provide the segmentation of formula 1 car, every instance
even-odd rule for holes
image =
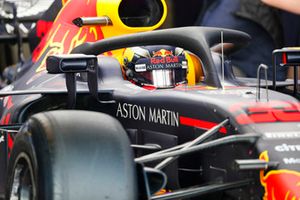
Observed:
[[[107,38],[97,41],[96,33],[119,34],[115,32],[94,29],[96,24],[115,24],[109,15],[104,18],[67,18],[73,20],[74,27],[57,19],[48,35],[39,47],[32,66],[21,69],[15,81],[0,92],[2,98],[0,148],[1,153],[0,172],[0,188],[6,199],[198,199],[299,199],[300,165],[299,155],[300,147],[300,109],[298,100],[291,96],[271,90],[250,87],[234,77],[229,63],[224,55],[212,51],[211,47],[219,46],[223,53],[234,52],[248,43],[251,38],[246,34],[235,30],[201,27],[187,27],[154,31]],[[143,87],[125,78],[119,60],[115,58],[123,48],[140,47],[147,45],[168,45],[182,48],[199,58],[203,73],[199,79],[197,70],[190,67],[184,68],[194,81],[172,85],[164,83],[155,88]],[[161,51],[156,51],[156,56],[134,66],[135,72],[147,72],[164,67],[174,71],[182,57],[169,52],[167,56]],[[279,67],[299,64],[299,52],[295,50],[280,51],[286,60]],[[153,29],[162,19],[157,19],[144,29]],[[145,17],[140,16],[128,21],[137,23]],[[151,1],[158,4],[158,8],[164,8],[164,1]],[[224,43],[233,44],[226,50]],[[267,69],[262,64],[259,69]],[[89,0],[89,4],[97,2]],[[82,26],[88,29],[77,28]]]

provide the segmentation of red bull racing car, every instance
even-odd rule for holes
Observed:
[[[33,54],[32,59],[17,70],[15,80],[0,91],[1,100],[0,155],[0,195],[6,199],[47,199],[51,200],[98,199],[126,199],[130,200],[153,199],[300,199],[300,105],[297,98],[267,88],[249,87],[250,83],[235,77],[226,55],[240,49],[249,42],[250,38],[246,33],[226,29],[202,27],[189,27],[161,30],[123,35],[123,34],[155,29],[164,21],[166,13],[165,1],[153,0],[138,1],[128,0],[103,1],[99,0],[71,1],[66,2],[52,26]],[[286,49],[274,51],[274,62],[278,56],[283,60],[277,67],[297,66],[300,62],[300,54],[297,49]],[[261,65],[258,70],[267,70],[267,66]],[[273,89],[280,87],[274,80]],[[258,87],[261,80],[258,75]],[[271,85],[267,80],[265,86]]]

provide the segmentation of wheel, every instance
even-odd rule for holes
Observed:
[[[137,186],[136,169],[126,132],[117,120],[107,115],[99,113],[84,111],[51,111],[32,116],[24,125],[16,137],[13,149],[9,160],[6,193],[6,199],[15,200],[71,200],[94,199],[125,199],[132,200],[137,199]]]

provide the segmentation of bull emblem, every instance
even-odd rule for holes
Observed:
[[[296,171],[284,169],[279,169],[281,170],[272,170],[268,172],[265,175],[264,170],[260,170],[260,181],[265,190],[265,194],[264,195],[263,200],[299,200],[300,198],[300,173]],[[269,161],[268,153],[269,152],[265,151],[260,155],[260,159],[267,161]]]
[[[160,57],[173,56],[173,52],[168,50],[162,49],[161,50],[154,52],[156,51],[151,52],[153,53],[153,57]]]

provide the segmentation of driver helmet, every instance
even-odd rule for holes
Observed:
[[[126,78],[131,81],[138,85],[143,86],[153,86],[157,88],[169,88],[177,86],[175,85],[183,84],[187,82],[187,61],[185,53],[182,48],[162,45],[156,46],[147,46],[135,47],[127,48],[124,52],[123,68]]]

